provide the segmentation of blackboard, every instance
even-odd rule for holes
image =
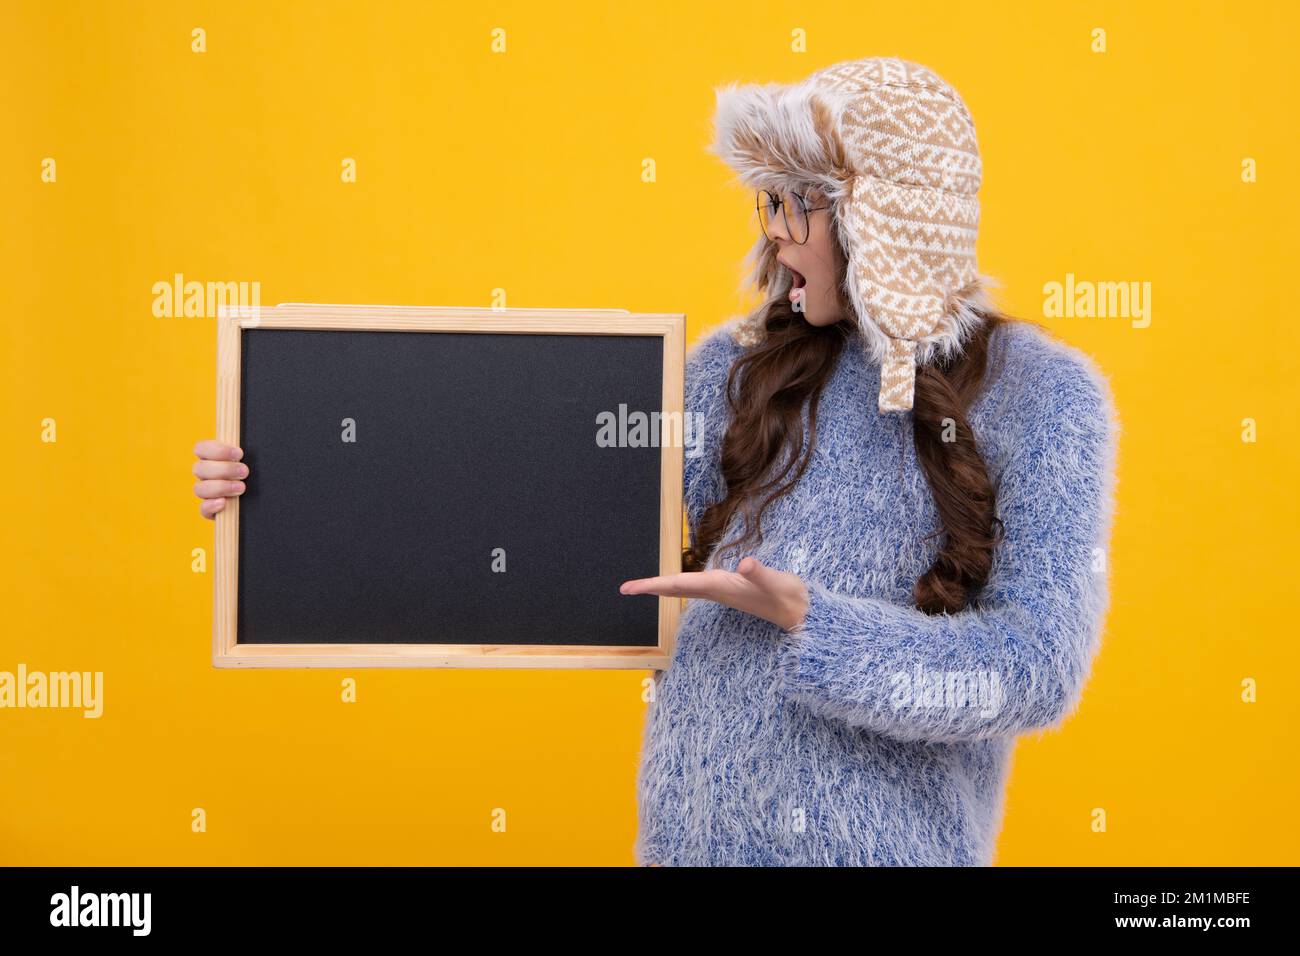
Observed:
[[[251,469],[246,493],[218,517],[218,589],[213,661],[222,666],[666,666],[680,603],[673,599],[619,594],[620,582],[680,569],[681,446],[672,428],[636,429],[636,422],[681,411],[684,317],[607,312],[429,309],[295,305],[219,318],[219,414]]]

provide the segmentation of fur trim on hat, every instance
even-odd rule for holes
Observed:
[[[715,136],[708,150],[738,172],[741,183],[755,190],[764,189],[774,192],[803,191],[815,184],[833,201],[846,197],[854,175],[837,132],[837,116],[844,104],[807,82],[792,86],[780,84],[752,85],[729,84],[716,89]]]

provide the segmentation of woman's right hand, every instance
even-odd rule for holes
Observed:
[[[246,487],[244,480],[248,475],[250,469],[239,460],[243,457],[243,450],[212,440],[205,440],[197,443],[193,451],[198,458],[192,471],[200,480],[194,485],[194,493],[201,499],[200,512],[203,517],[212,519],[226,507],[227,498],[241,495]]]

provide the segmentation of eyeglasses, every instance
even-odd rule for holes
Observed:
[[[809,207],[802,196],[788,192],[783,198],[781,194],[757,190],[757,210],[763,233],[769,240],[773,238],[770,227],[780,210],[787,234],[796,244],[805,244],[809,237],[808,213],[827,209],[831,206]]]

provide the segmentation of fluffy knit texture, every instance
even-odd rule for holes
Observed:
[[[1005,533],[976,606],[956,614],[926,615],[911,605],[910,590],[938,553],[938,514],[915,456],[911,414],[877,415],[880,368],[859,348],[845,348],[822,396],[814,456],[800,483],[764,515],[764,540],[746,552],[711,556],[710,566],[734,569],[743,553],[804,578],[811,596],[805,621],[793,631],[711,601],[688,601],[669,670],[655,672],[656,693],[647,713],[638,782],[639,826],[634,852],[641,865],[989,865],[992,861],[1015,736],[1054,728],[1076,709],[1099,642],[1109,598],[1107,551],[1112,521],[1119,425],[1108,383],[1090,358],[1032,325],[1012,322],[994,336],[989,353],[1002,361],[968,416],[992,478]],[[734,324],[714,331],[687,353],[687,408],[704,420],[697,453],[686,457],[685,498],[692,535],[706,506],[725,496],[717,461],[730,413],[723,392],[730,364],[745,349],[729,334]]]

